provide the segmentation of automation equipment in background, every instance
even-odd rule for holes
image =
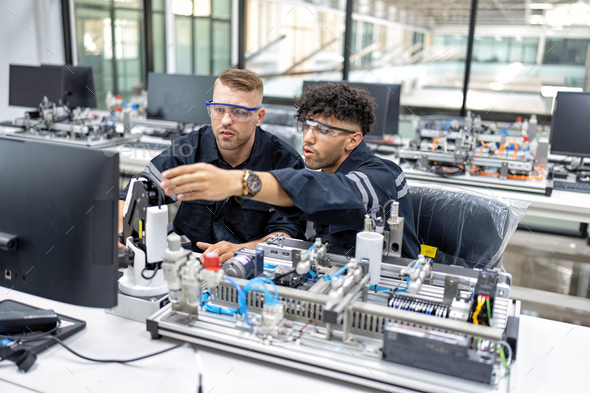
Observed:
[[[0,132],[5,136],[99,148],[137,140],[123,124],[116,124],[113,120],[114,114],[104,117],[90,111],[96,105],[91,67],[58,66],[44,65],[38,67],[10,65],[9,105],[26,107],[35,109],[25,111],[24,116],[13,121],[3,123]]]
[[[125,128],[108,119],[92,114],[90,108],[79,108],[71,109],[60,103],[55,103],[44,97],[37,110],[25,112],[25,117],[14,120],[13,127],[8,127],[12,131],[5,132],[7,136],[61,143],[98,148],[131,142],[139,139],[135,136],[124,132]]]
[[[484,271],[435,263],[423,255],[413,260],[388,255],[383,234],[375,217],[370,216],[363,231],[358,233],[354,258],[317,238],[311,243],[276,235],[259,244],[256,249],[242,249],[229,261],[222,265],[214,252],[200,256],[183,249],[179,235],[170,234],[162,265],[171,303],[147,319],[147,328],[153,338],[167,336],[204,346],[385,391],[398,388],[420,391],[487,392],[508,392],[514,384],[510,372],[516,358],[520,303],[510,299],[511,276],[497,268]]]
[[[539,144],[536,139],[537,120],[534,115],[523,123],[520,119],[503,130],[496,130],[495,125],[487,126],[483,125],[480,117],[469,113],[465,118],[424,117],[419,122],[415,138],[408,147],[398,151],[399,158],[404,162],[408,162],[416,172],[411,177],[421,176],[425,179],[435,176],[443,177],[446,182],[469,185],[480,185],[540,193],[547,193],[547,183],[545,177],[547,161],[547,143]],[[519,129],[518,135],[508,133],[511,128]],[[477,184],[470,180],[477,176]]]

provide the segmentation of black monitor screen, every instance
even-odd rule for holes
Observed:
[[[210,124],[210,118],[207,112],[205,101],[213,99],[213,88],[216,76],[176,75],[149,73],[148,78],[148,106],[147,110],[148,118],[199,124]]]
[[[584,157],[590,157],[590,93],[576,92],[558,92],[556,98],[554,110],[552,118],[550,142],[551,144],[551,153],[571,156]]]
[[[72,109],[79,107],[83,107],[96,108],[96,98],[93,81],[92,67],[87,67],[67,65],[50,65],[42,64],[41,67],[58,68],[63,69],[64,80],[63,93],[61,98],[63,103]]]
[[[13,138],[0,138],[0,155],[2,163],[7,163],[11,168],[0,171],[0,201],[0,286],[63,302],[85,306],[107,308],[115,306],[117,302],[117,208],[119,159],[118,154],[107,157],[103,151],[52,143],[29,141]]]
[[[70,108],[83,107],[96,108],[96,98],[93,80],[92,67],[70,66],[64,66],[65,85],[64,83],[64,96],[63,100]]]
[[[64,76],[62,67],[38,67],[30,66],[10,65],[9,88],[9,105],[35,108],[39,106],[44,96],[47,96],[50,101],[57,103],[63,96]]]
[[[359,83],[355,82],[350,84],[366,89],[376,101],[378,105],[374,112],[376,120],[373,126],[373,130],[367,135],[370,137],[382,137],[386,134],[398,134],[400,95],[400,85],[392,84],[368,83]],[[323,81],[304,81],[303,86],[303,91],[312,84],[327,83]]]

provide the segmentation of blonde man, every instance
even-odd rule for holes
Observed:
[[[249,70],[230,69],[223,74],[215,81],[213,99],[206,103],[212,124],[174,140],[171,147],[152,160],[144,170],[162,181],[161,173],[182,166],[185,180],[190,184],[190,179],[198,173],[195,163],[208,163],[222,169],[241,170],[245,178],[253,171],[267,171],[284,168],[300,169],[305,167],[303,159],[294,149],[277,137],[262,130],[260,126],[265,116],[265,111],[262,107],[263,83],[257,74]],[[305,223],[290,221],[278,215],[270,205],[250,200],[238,201],[232,197],[216,202],[201,200],[182,202],[174,222],[174,232],[189,237],[194,251],[218,251],[223,262],[233,256],[234,252],[243,247],[253,247],[273,234],[280,233],[292,238],[304,238]],[[119,231],[123,230],[122,212],[127,189],[120,194],[119,211]],[[172,203],[174,198],[166,197],[166,203]]]

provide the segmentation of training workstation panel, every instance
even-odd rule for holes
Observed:
[[[40,354],[36,367],[28,373],[21,373],[14,364],[0,364],[0,391],[10,393],[35,391],[68,393],[83,391],[102,392],[134,391],[155,392],[167,391],[172,385],[177,392],[195,392],[197,384],[197,363],[193,350],[186,347],[131,365],[115,364],[98,364],[80,360],[61,347],[55,346]],[[514,373],[516,384],[513,392],[580,392],[585,391],[588,360],[584,357],[590,352],[590,328],[522,315],[520,329],[519,364]],[[260,362],[252,359],[244,352],[244,356],[231,355],[212,349],[200,348],[204,392],[234,392],[238,388],[243,391],[276,392],[278,386],[282,392],[320,391],[328,393],[343,392],[374,391],[348,382],[340,382],[314,375]],[[74,349],[86,355],[107,358],[134,357],[158,351],[177,344],[177,340],[152,340],[146,330],[145,324],[107,314],[103,310],[69,305],[22,293],[13,290],[4,297],[43,308],[53,309],[57,312],[87,321],[87,328],[81,333],[66,340]]]

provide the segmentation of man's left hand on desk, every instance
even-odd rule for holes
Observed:
[[[223,263],[229,259],[234,256],[235,252],[239,250],[244,247],[244,245],[231,243],[227,241],[222,241],[215,244],[211,244],[203,242],[197,242],[197,247],[204,250],[203,254],[214,251],[218,253],[220,257],[220,262]]]

